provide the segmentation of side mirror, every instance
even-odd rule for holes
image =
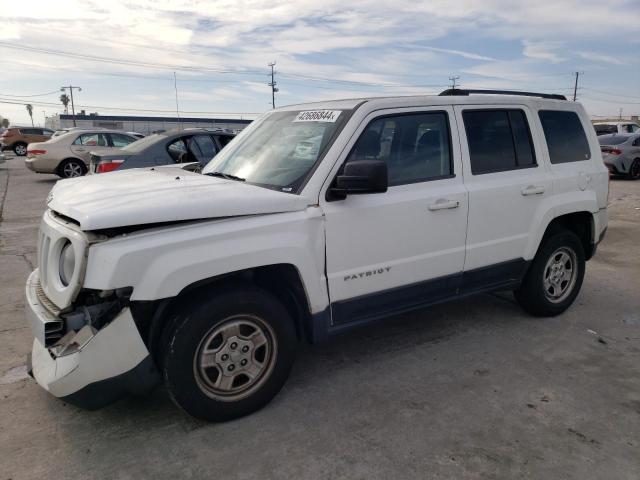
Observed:
[[[330,191],[335,195],[343,198],[347,195],[358,194],[383,193],[387,191],[388,185],[388,175],[386,162],[379,160],[348,161],[345,165],[342,173],[336,177],[335,185]]]

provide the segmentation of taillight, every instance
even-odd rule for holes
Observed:
[[[124,161],[123,159],[118,159],[120,160],[111,160],[106,162],[102,162],[98,164],[96,169],[96,173],[105,173],[110,172],[118,168]]]
[[[27,150],[27,155],[42,155],[47,153],[47,151],[46,150],[38,149],[28,150],[30,149]]]
[[[610,154],[614,155],[618,155],[622,154],[622,151],[620,149],[608,147],[601,147],[601,152]]]

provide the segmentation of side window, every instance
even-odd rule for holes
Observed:
[[[167,150],[172,159],[177,163],[180,159],[180,155],[187,152],[187,148],[183,139],[179,138],[171,143],[167,146]]]
[[[49,129],[43,129],[43,134],[49,136],[53,135],[54,131]]]
[[[575,112],[563,111],[541,110],[539,115],[543,128],[549,152],[551,163],[555,164],[579,161],[589,160],[591,155],[586,135],[579,118]]]
[[[214,157],[217,153],[215,144],[212,138],[208,135],[195,135],[193,139],[199,148],[198,154],[200,163],[206,163]]]
[[[221,146],[223,147],[227,145],[234,137],[232,136],[225,135],[224,135],[217,136]]]
[[[463,110],[463,117],[470,155],[471,170],[474,175],[512,170],[520,168],[533,167],[537,165],[529,127],[524,112],[520,110],[496,110]]]
[[[113,134],[108,134],[110,135],[113,146],[116,147],[120,148],[125,146],[131,143],[137,139],[135,139],[125,135],[121,134],[111,133]]]
[[[639,137],[634,140],[632,145],[635,146],[640,146],[640,137]]]
[[[105,134],[92,133],[94,134],[83,134],[76,138],[72,145],[95,146],[108,146],[107,140]]]
[[[419,182],[452,176],[453,172],[451,159],[450,136],[448,117],[445,112],[429,112],[383,117],[372,121],[363,132],[346,161],[354,161],[372,159],[384,160],[387,164],[389,179],[389,186],[394,186]]]
[[[38,134],[36,129],[34,128],[23,128],[19,130],[22,135],[33,135]]]

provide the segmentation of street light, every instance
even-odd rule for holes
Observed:
[[[60,91],[65,92],[68,88],[70,92],[71,101],[72,105],[72,117],[74,128],[76,125],[75,112],[74,105],[73,90],[75,89],[79,91],[82,91],[81,87],[74,86],[70,85],[71,86],[64,86],[60,88]]]

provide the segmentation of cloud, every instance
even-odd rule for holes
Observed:
[[[523,40],[523,55],[526,57],[541,60],[545,60],[554,63],[559,63],[565,61],[565,59],[559,56],[555,51],[560,46],[556,43],[542,42],[532,42],[528,40]]]
[[[616,54],[604,55],[597,51],[618,52],[619,44],[601,24],[613,11],[626,13],[616,16],[616,38],[636,35],[640,6],[637,0],[539,0],[535,2],[514,2],[510,0],[466,0],[394,1],[392,5],[373,0],[227,0],[205,1],[183,0],[37,1],[29,0],[4,4],[0,41],[140,62],[163,63],[210,70],[206,72],[178,71],[179,83],[188,82],[188,88],[179,86],[192,110],[266,109],[270,95],[267,85],[267,63],[276,59],[281,101],[296,102],[324,97],[436,92],[451,74],[460,74],[463,85],[527,88],[560,86],[570,82],[569,70],[579,69],[585,61],[620,69],[606,81],[622,83],[637,74],[637,60]],[[145,105],[149,108],[168,109],[175,107],[172,89],[172,70],[92,61],[0,48],[0,61],[3,67],[2,92],[27,94],[47,91],[51,83],[75,81],[84,86],[80,101],[97,105]],[[241,74],[217,74],[211,69],[238,70]],[[141,101],[145,94],[153,94],[154,100]],[[307,77],[321,77],[331,81],[312,80]]]
[[[593,52],[583,52],[577,52],[577,55],[582,58],[589,61],[599,63],[605,63],[615,65],[627,65],[633,61],[621,56],[618,52],[614,52],[611,54],[604,54]]]

